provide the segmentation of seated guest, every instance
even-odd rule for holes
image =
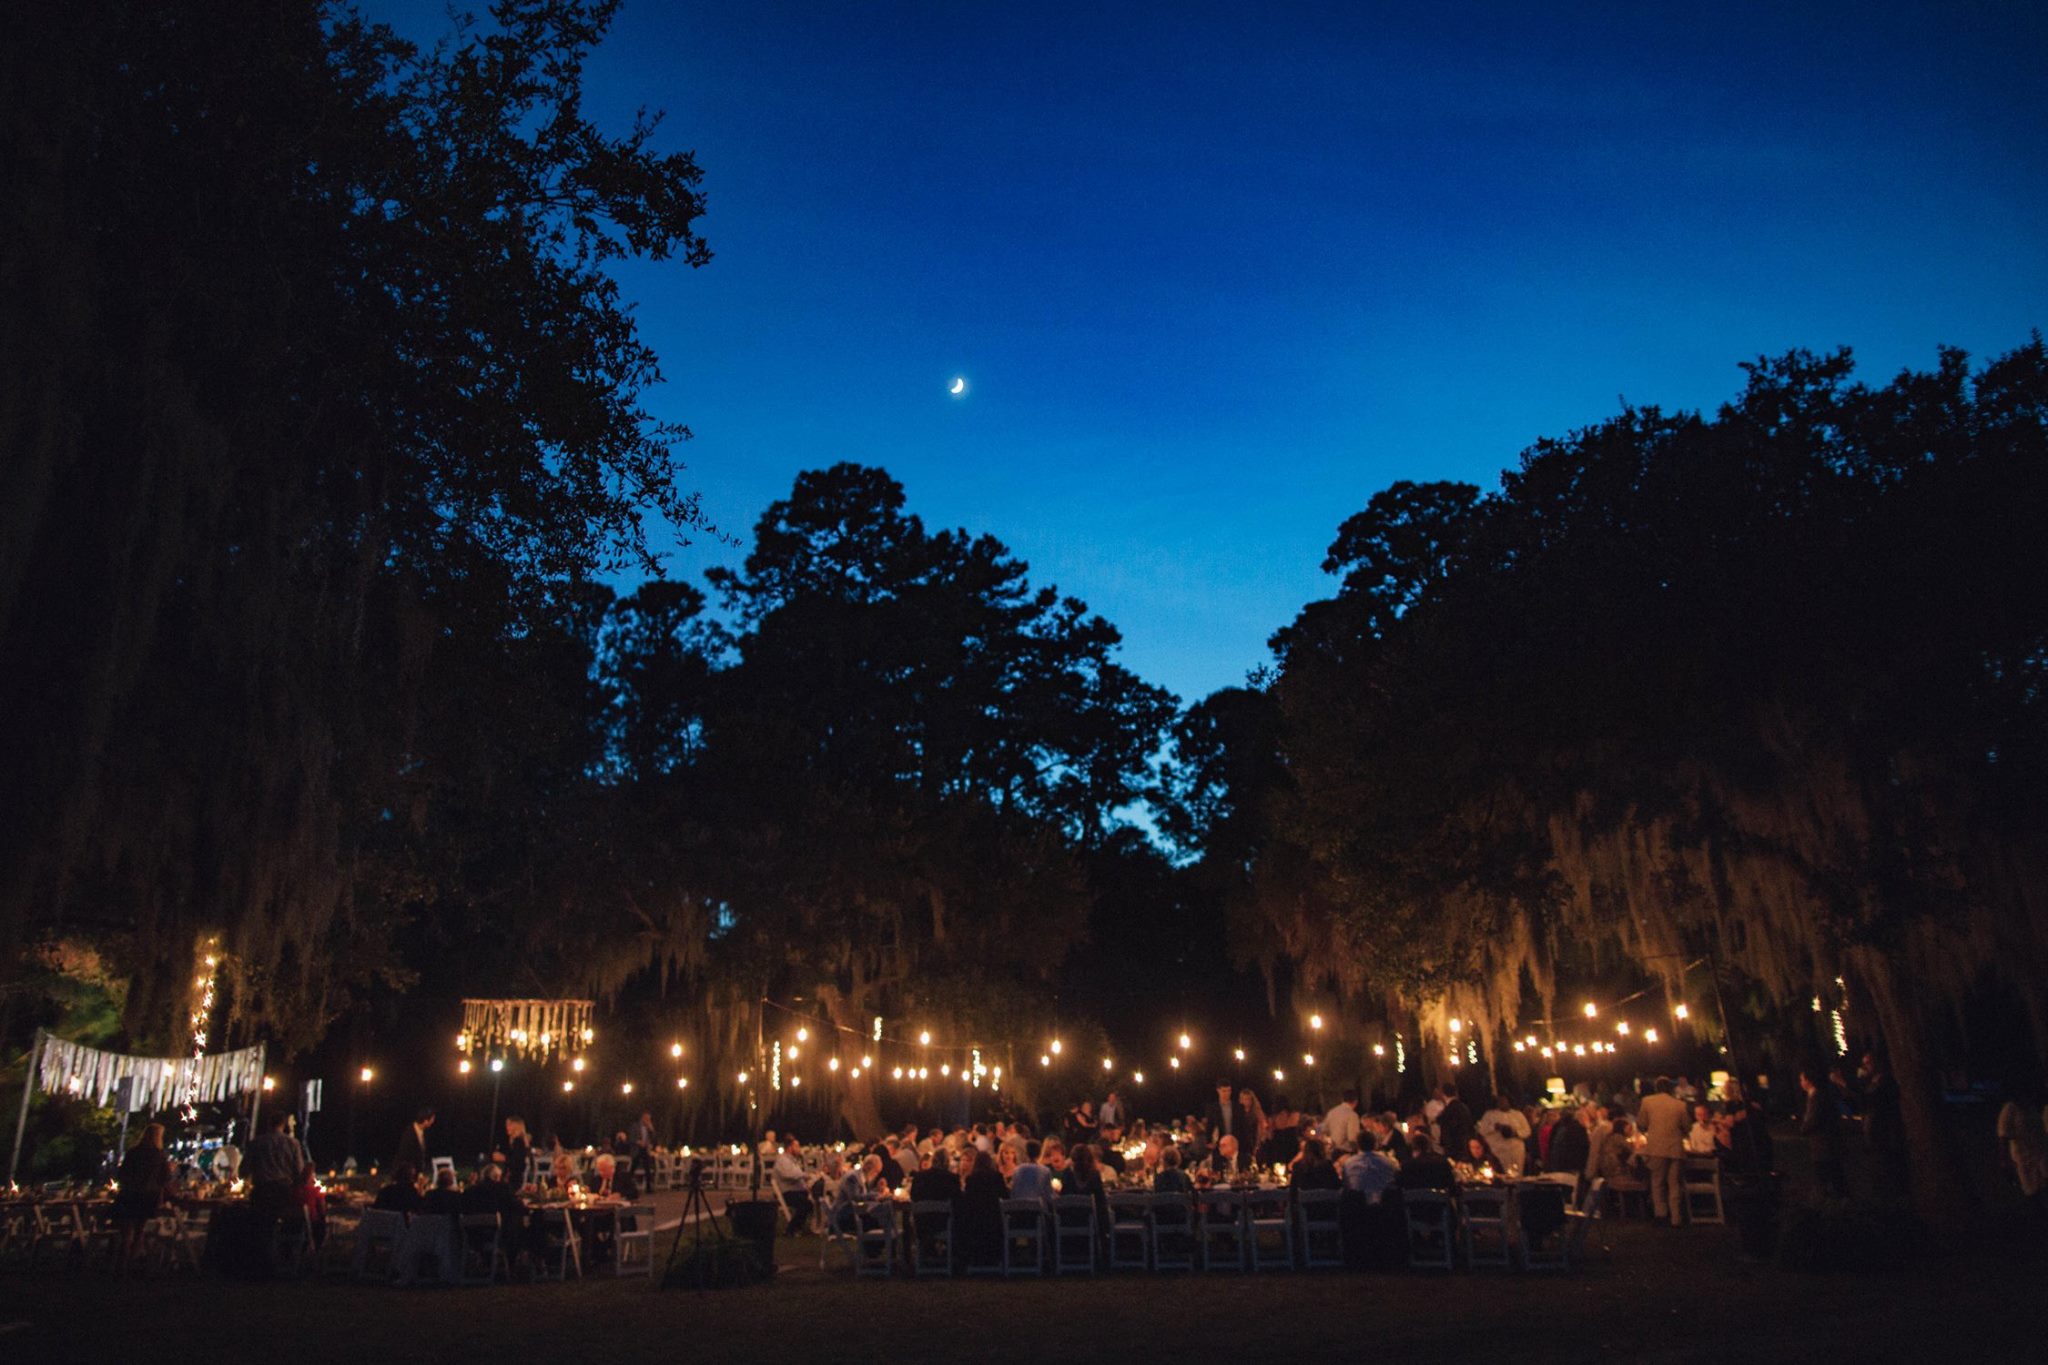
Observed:
[[[1633,1173],[1634,1150],[1628,1139],[1632,1131],[1632,1121],[1625,1117],[1615,1117],[1607,1131],[1599,1137],[1593,1156],[1594,1165],[1597,1176],[1611,1181],[1630,1177]]]
[[[941,1202],[951,1205],[960,1195],[960,1183],[951,1168],[951,1159],[942,1146],[924,1157],[926,1164],[909,1176],[909,1195],[913,1203]],[[923,1244],[923,1254],[929,1257],[934,1253],[934,1240],[944,1221],[936,1215],[916,1212],[913,1232]]]
[[[877,1158],[880,1168],[878,1187],[893,1189],[902,1185],[909,1174],[886,1140],[874,1145],[869,1154]],[[910,1169],[915,1169],[915,1162]]]
[[[876,1193],[882,1174],[882,1159],[871,1154],[862,1158],[858,1166],[841,1171],[842,1163],[836,1152],[827,1156],[824,1165],[828,1181],[833,1181],[829,1188],[830,1208],[828,1220],[834,1231],[848,1234],[857,1230],[857,1207]]]
[[[418,1187],[418,1177],[415,1168],[407,1163],[402,1163],[393,1168],[390,1181],[382,1187],[373,1203],[374,1209],[403,1212],[409,1215],[424,1211],[424,1202]]]
[[[1341,1187],[1347,1191],[1363,1196],[1367,1203],[1377,1204],[1385,1190],[1395,1186],[1406,1167],[1397,1165],[1387,1154],[1379,1150],[1377,1138],[1369,1123],[1360,1136],[1361,1149],[1346,1159],[1341,1171]],[[1302,1184],[1301,1163],[1297,1163],[1295,1183],[1304,1188],[1323,1188],[1319,1186]]]
[[[508,1233],[524,1228],[528,1217],[528,1211],[517,1190],[509,1180],[504,1166],[494,1162],[485,1166],[476,1179],[460,1196],[459,1211],[465,1215],[497,1214],[502,1226]]]
[[[1026,1160],[1012,1171],[1009,1178],[1010,1198],[1043,1200],[1051,1196],[1052,1173],[1040,1160],[1042,1148],[1038,1143],[1029,1143],[1026,1149]]]
[[[1023,1157],[1017,1149],[1005,1143],[994,1151],[995,1169],[1004,1180],[1007,1186],[1015,1172],[1023,1161]]]
[[[1111,1127],[1103,1130],[1099,1142],[1084,1144],[1094,1150],[1098,1165],[1111,1171],[1120,1177],[1126,1169],[1126,1160],[1120,1151],[1124,1133],[1119,1129]]]
[[[1411,1130],[1408,1136],[1411,1156],[1400,1167],[1395,1183],[1403,1190],[1429,1189],[1447,1191],[1455,1188],[1456,1178],[1451,1163],[1436,1147],[1425,1131]]]
[[[1193,1193],[1193,1183],[1181,1166],[1181,1155],[1178,1147],[1167,1145],[1159,1152],[1157,1168],[1152,1178],[1152,1188],[1155,1193]]]
[[[458,1216],[460,1212],[460,1200],[455,1173],[452,1168],[443,1168],[437,1174],[434,1187],[423,1199],[423,1212],[431,1216]]]
[[[1327,1145],[1322,1139],[1313,1137],[1302,1140],[1299,1153],[1290,1168],[1290,1184],[1297,1188],[1313,1190],[1335,1190],[1343,1187],[1343,1182],[1330,1159]]]
[[[954,1203],[954,1235],[956,1260],[968,1267],[993,1265],[999,1262],[1003,1237],[1000,1203],[1007,1195],[1007,1190],[991,1156],[970,1145],[962,1152],[961,1173],[961,1193]]]
[[[1100,1162],[1095,1144],[1079,1144],[1074,1149],[1066,1173],[1061,1177],[1064,1196],[1089,1197],[1096,1202],[1098,1218],[1106,1223],[1107,1213],[1106,1195]]]
[[[1234,1135],[1225,1133],[1216,1143],[1207,1161],[1207,1169],[1218,1178],[1227,1180],[1242,1174],[1248,1169],[1242,1160],[1239,1139]]]
[[[1362,1128],[1373,1137],[1373,1149],[1398,1166],[1408,1159],[1409,1152],[1408,1143],[1400,1130],[1398,1118],[1391,1110],[1365,1116],[1362,1121]]]
[[[592,1160],[585,1182],[585,1191],[591,1195],[601,1197],[608,1196],[614,1193],[617,1173],[617,1160],[611,1153],[600,1151]]]
[[[808,1233],[812,1203],[808,1177],[801,1162],[801,1146],[792,1134],[786,1139],[771,1168],[771,1180],[788,1213],[791,1235],[804,1235]]]
[[[1046,1168],[1049,1180],[1064,1185],[1062,1178],[1068,1169],[1068,1161],[1065,1144],[1055,1136],[1044,1140],[1041,1146],[1039,1157],[1040,1164]]]
[[[1709,1106],[1705,1104],[1699,1104],[1694,1107],[1694,1119],[1684,1143],[1688,1156],[1715,1156],[1720,1145],[1720,1129]]]
[[[1574,1177],[1575,1183],[1582,1183],[1584,1170],[1589,1163],[1591,1138],[1588,1124],[1593,1120],[1590,1105],[1566,1109],[1554,1129],[1544,1164],[1547,1171]]]
[[[562,1144],[559,1136],[550,1136],[547,1154],[548,1171],[556,1188],[563,1191],[577,1177],[577,1167],[573,1156]]]

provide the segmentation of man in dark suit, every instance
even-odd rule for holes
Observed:
[[[1592,1117],[1588,1108],[1568,1111],[1561,1119],[1552,1134],[1549,1155],[1544,1167],[1550,1172],[1568,1174],[1581,1181],[1591,1153],[1590,1122]]]
[[[427,1152],[426,1134],[435,1122],[436,1114],[432,1107],[422,1107],[417,1113],[415,1121],[402,1133],[397,1155],[393,1159],[393,1167],[409,1165],[416,1171],[424,1172],[430,1169]]]
[[[1244,1110],[1234,1102],[1233,1089],[1230,1081],[1219,1079],[1216,1084],[1216,1101],[1207,1107],[1204,1114],[1212,1141],[1227,1135],[1237,1137],[1239,1148],[1248,1154],[1257,1141],[1257,1133],[1245,1131],[1248,1125]]]
[[[1445,1103],[1437,1118],[1440,1145],[1447,1158],[1454,1161],[1470,1161],[1469,1144],[1474,1134],[1474,1121],[1470,1108],[1461,1097],[1454,1083],[1445,1083],[1440,1090]]]

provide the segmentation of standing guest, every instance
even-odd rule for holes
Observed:
[[[1067,1118],[1068,1140],[1077,1143],[1092,1142],[1098,1134],[1100,1125],[1092,1100],[1084,1098],[1069,1111]]]
[[[531,1143],[522,1117],[512,1114],[504,1120],[505,1140],[501,1149],[502,1163],[513,1182],[523,1183],[526,1179],[531,1161]]]
[[[1876,1184],[1881,1192],[1895,1192],[1907,1184],[1906,1145],[1901,1100],[1897,1082],[1890,1072],[1887,1057],[1873,1048],[1865,1054],[1863,1068],[1863,1118],[1865,1143],[1874,1160]]]
[[[1534,1150],[1530,1166],[1531,1171],[1548,1171],[1550,1167],[1550,1147],[1560,1124],[1568,1118],[1559,1108],[1549,1108],[1543,1110],[1537,1118],[1531,1140]]]
[[[1612,1119],[1598,1138],[1591,1158],[1595,1174],[1610,1181],[1627,1178],[1630,1174],[1634,1158],[1633,1144],[1629,1140],[1633,1129],[1631,1121],[1623,1116]]]
[[[1686,1134],[1691,1118],[1685,1104],[1675,1097],[1672,1079],[1659,1075],[1639,1106],[1638,1117],[1645,1134],[1644,1150],[1655,1218],[1668,1219],[1672,1227],[1680,1226],[1684,1218],[1683,1165],[1686,1149]]]
[[[305,1161],[303,1150],[285,1130],[286,1115],[275,1111],[264,1116],[261,1134],[252,1140],[242,1166],[251,1189],[251,1204],[264,1219],[274,1219],[291,1207],[294,1199],[293,1192]]]
[[[408,1215],[422,1212],[424,1204],[418,1185],[418,1172],[409,1165],[400,1165],[393,1168],[390,1179],[380,1190],[373,1203],[373,1209],[400,1212]]]
[[[1285,1097],[1276,1095],[1275,1107],[1267,1117],[1265,1128],[1265,1138],[1258,1152],[1260,1164],[1273,1165],[1291,1164],[1301,1149],[1301,1116]]]
[[[1008,1192],[990,1156],[971,1147],[964,1152],[961,1167],[961,1194],[955,1202],[954,1227],[956,1258],[965,1267],[993,1265],[999,1261],[1003,1236],[1000,1203]]]
[[[1255,1145],[1256,1133],[1246,1133],[1237,1117],[1237,1109],[1231,1084],[1226,1080],[1219,1079],[1215,1084],[1216,1102],[1204,1112],[1211,1131],[1219,1140],[1224,1134],[1237,1137],[1241,1146]]]
[[[1123,1104],[1118,1089],[1112,1088],[1108,1093],[1097,1113],[1097,1120],[1100,1128],[1121,1126],[1125,1117]]]
[[[1544,1164],[1547,1171],[1571,1175],[1576,1189],[1583,1181],[1585,1171],[1590,1162],[1591,1140],[1588,1126],[1591,1116],[1591,1106],[1566,1107],[1551,1137],[1549,1152]]]
[[[1611,1133],[1613,1125],[1606,1106],[1590,1103],[1580,1111],[1582,1120],[1587,1129],[1589,1142],[1586,1168],[1583,1173],[1584,1179],[1589,1181],[1604,1174],[1600,1167],[1605,1139]]]
[[[411,1165],[417,1172],[430,1169],[427,1136],[436,1119],[436,1111],[430,1106],[423,1106],[416,1113],[415,1119],[401,1135],[398,1150],[392,1164],[396,1166],[403,1164]]]
[[[630,1152],[636,1170],[648,1170],[651,1166],[653,1152],[657,1144],[657,1133],[650,1111],[643,1110],[629,1131]]]
[[[1255,1091],[1248,1087],[1238,1087],[1235,1098],[1237,1130],[1239,1134],[1241,1152],[1254,1156],[1266,1138],[1268,1125],[1266,1113]]]
[[[1322,1134],[1336,1154],[1346,1154],[1358,1149],[1361,1129],[1361,1122],[1357,1107],[1359,1097],[1357,1090],[1348,1088],[1343,1093],[1339,1103],[1331,1108],[1325,1115],[1322,1122]]]
[[[1479,1121],[1479,1131],[1493,1163],[1508,1177],[1522,1175],[1527,1161],[1527,1141],[1531,1129],[1526,1117],[1505,1092],[1495,1095],[1492,1107],[1482,1115]]]
[[[1440,1087],[1441,1104],[1435,1119],[1438,1143],[1447,1154],[1456,1154],[1462,1159],[1474,1134],[1471,1110],[1459,1094],[1454,1084],[1447,1082]]]
[[[173,1175],[165,1148],[165,1127],[158,1122],[146,1125],[137,1141],[124,1156],[118,1172],[118,1192],[113,1203],[112,1218],[121,1235],[116,1268],[124,1271],[142,1246],[147,1222],[158,1216]]]
[[[1799,1083],[1807,1099],[1798,1132],[1808,1140],[1816,1186],[1824,1196],[1840,1198],[1846,1194],[1842,1155],[1841,1118],[1841,1097],[1836,1087],[1820,1064],[1810,1063],[1800,1069]]]

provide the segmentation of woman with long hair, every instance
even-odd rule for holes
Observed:
[[[171,1166],[165,1150],[165,1127],[160,1123],[149,1123],[123,1159],[118,1173],[118,1189],[112,1209],[112,1219],[121,1236],[117,1254],[117,1269],[125,1270],[143,1244],[147,1223],[159,1215],[171,1177]]]

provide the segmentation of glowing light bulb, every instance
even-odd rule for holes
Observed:
[[[1136,1084],[1145,1084],[1145,1077],[1142,1071],[1133,1072],[1133,1079]]]
[[[565,1093],[572,1092],[574,1088],[574,1084],[573,1080],[564,1080],[562,1083],[562,1088]]]
[[[942,1063],[940,1073],[942,1077],[950,1076],[951,1072],[950,1064]]]
[[[1049,1050],[1054,1055],[1059,1055],[1062,1051],[1063,1046],[1060,1039],[1055,1038],[1051,1041]]]
[[[1644,1036],[1646,1042],[1650,1044],[1656,1044],[1659,1040],[1659,1033],[1657,1029],[1653,1027],[1646,1029]]]
[[[745,1071],[741,1071],[737,1073],[737,1082],[740,1084],[747,1084],[749,1077],[749,1073]]]
[[[1454,1034],[1462,1032],[1463,1026],[1463,1022],[1460,1018],[1453,1017],[1448,1022],[1449,1031]]]
[[[490,1070],[495,1073],[503,1071],[505,1062],[503,1058],[492,1058],[489,1063]]]
[[[809,1035],[807,1027],[800,1027],[795,1034],[799,1043],[808,1042]]]
[[[1590,1019],[1597,1017],[1598,1010],[1596,1005],[1593,1002],[1589,1001],[1583,1005],[1583,1012],[1586,1018]]]
[[[1246,1059],[1246,1053],[1241,1047],[1234,1050],[1234,1057],[1237,1062],[1244,1062]]]
[[[586,1066],[585,1059],[579,1056],[573,1060],[571,1064],[573,1070],[580,1073],[585,1070]]]
[[[1177,1056],[1169,1058],[1169,1064],[1172,1069],[1179,1069],[1181,1065],[1181,1059]]]
[[[919,1036],[919,1044],[928,1046],[931,1041],[931,1035],[929,1031],[922,1031]]]
[[[1689,1018],[1689,1006],[1685,1003],[1679,1003],[1674,1010],[1674,1017],[1682,1021]]]
[[[1318,1013],[1312,1013],[1309,1020],[1310,1027],[1315,1030],[1320,1030],[1323,1026],[1323,1017]]]
[[[1042,1067],[1049,1067],[1051,1059],[1049,1055],[1045,1054],[1041,1054],[1040,1063]]]
[[[630,1082],[623,1082],[621,1088],[621,1093],[625,1095],[630,1095],[633,1091],[633,1084]]]
[[[374,1079],[374,1072],[373,1068],[367,1066],[360,1069],[359,1078],[362,1083],[371,1083]]]
[[[675,1058],[680,1058],[683,1054],[683,1046],[679,1041],[671,1045],[671,1056]]]
[[[1106,1057],[1102,1059],[1102,1069],[1106,1071],[1112,1071],[1114,1066],[1113,1059]]]
[[[1284,1070],[1276,1068],[1272,1073],[1276,1082],[1280,1082],[1284,1081]]]
[[[678,1077],[676,1083],[678,1089],[687,1089],[689,1082],[687,1077]]]
[[[1374,1057],[1384,1057],[1385,1053],[1384,1045],[1379,1044],[1374,1044],[1372,1050]]]
[[[470,1061],[466,1058],[459,1061],[458,1066],[458,1073],[465,1075],[470,1074],[472,1069]]]
[[[1314,1058],[1313,1054],[1305,1053],[1303,1056],[1304,1065],[1313,1067],[1314,1063]]]
[[[1183,1050],[1191,1049],[1191,1038],[1187,1033],[1183,1032],[1178,1039],[1178,1045]]]
[[[860,1065],[862,1069],[871,1069],[873,1064],[871,1056],[867,1054],[863,1054],[860,1060]]]
[[[270,1076],[265,1076],[262,1081],[262,1087],[265,1092],[271,1092],[275,1090],[276,1085],[275,1078]]]
[[[840,1063],[838,1058],[835,1056],[827,1060],[828,1070],[835,1072],[840,1069]]]

